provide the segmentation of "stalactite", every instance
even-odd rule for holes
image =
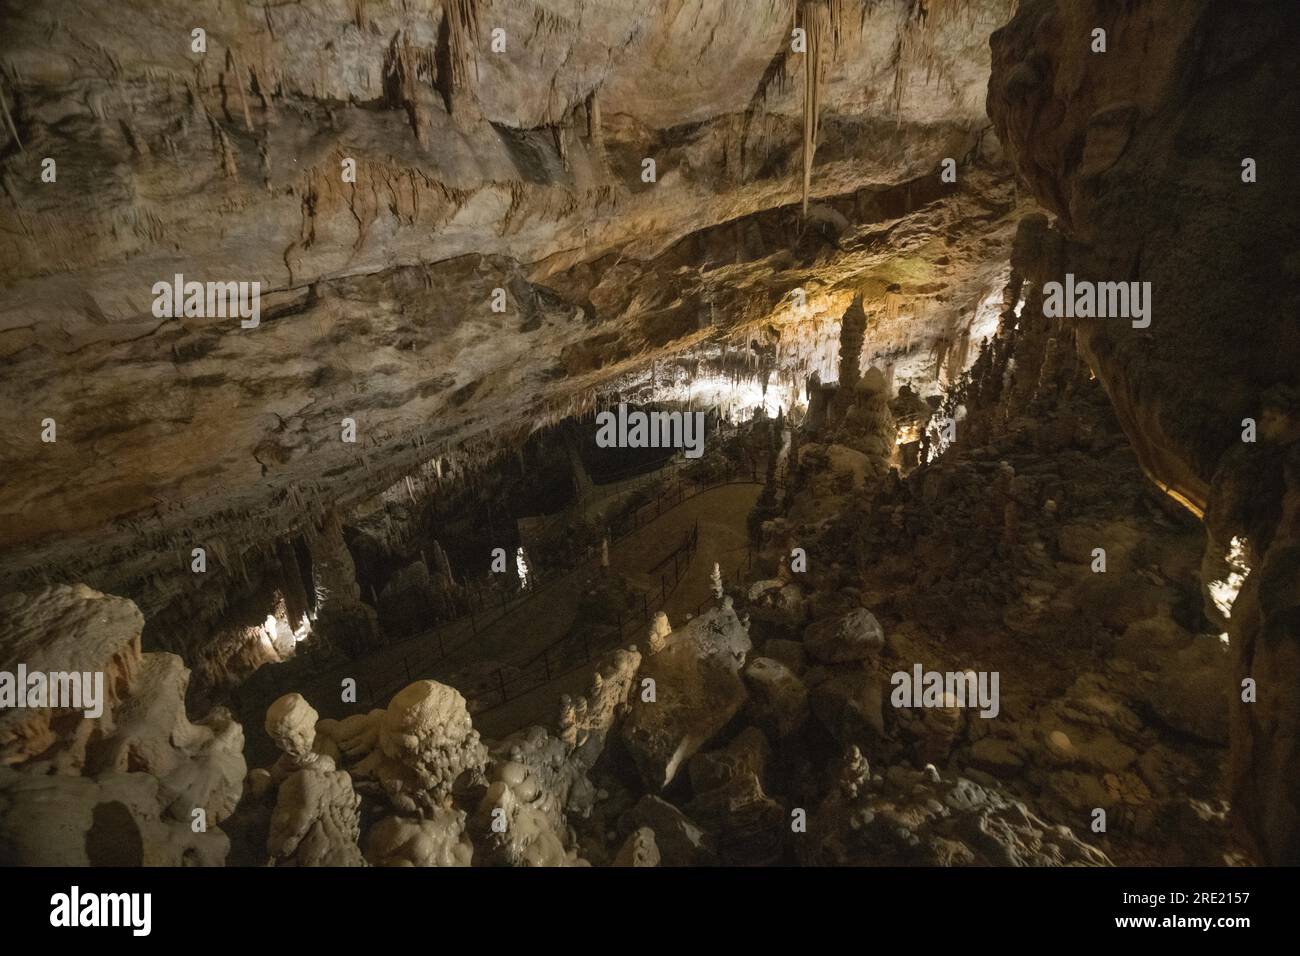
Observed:
[[[468,64],[470,56],[478,40],[478,0],[443,0],[443,14],[447,18],[451,74],[453,88],[461,89],[468,85]]]
[[[822,57],[822,43],[827,30],[828,10],[819,0],[804,0],[802,7],[802,19],[806,40],[804,113],[802,154],[803,160],[802,215],[807,216],[811,182],[812,168],[819,128],[821,86],[823,70]]]

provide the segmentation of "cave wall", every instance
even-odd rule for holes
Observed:
[[[1300,258],[1294,245],[1300,221],[1289,178],[1300,143],[1300,111],[1300,62],[1293,53],[1300,34],[1300,9],[1294,3],[1152,0],[1124,3],[1025,0],[1012,20],[991,37],[993,63],[987,101],[990,116],[1020,178],[1055,219],[1063,244],[1058,269],[1092,281],[1150,281],[1153,304],[1150,327],[1141,330],[1120,319],[1072,321],[1084,359],[1102,382],[1147,474],[1205,514],[1209,557],[1220,561],[1233,538],[1246,538],[1253,569],[1233,609],[1230,631],[1238,679],[1256,681],[1259,700],[1248,704],[1233,690],[1234,805],[1238,819],[1266,861],[1300,862],[1300,776],[1295,773],[1300,734],[1297,602],[1297,440],[1300,436],[1300,322]],[[1092,52],[1095,28],[1106,30],[1107,50]],[[1242,440],[1247,417],[1258,423],[1257,441]],[[1244,159],[1255,160],[1257,181],[1244,182]]]

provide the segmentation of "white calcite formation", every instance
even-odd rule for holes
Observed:
[[[462,867],[471,865],[475,850],[466,833],[466,814],[463,810],[445,809],[433,811],[427,819],[414,819],[395,816],[386,817],[369,829],[366,840],[366,858],[373,866],[433,867]]]
[[[317,712],[298,694],[286,694],[273,703],[266,714],[265,730],[283,754],[269,772],[268,784],[279,785],[266,846],[273,864],[285,866],[355,866],[363,863],[358,843],[360,798],[348,773],[335,767],[336,752],[331,741],[317,734]]]
[[[658,612],[652,621],[647,634],[647,652],[652,655],[657,653],[664,648],[668,636],[671,632],[671,626],[666,615],[662,612]]]
[[[272,864],[280,866],[359,866],[365,863],[358,845],[360,799],[347,772],[333,769],[332,761],[324,757],[312,766],[289,775],[280,786],[268,836],[268,850]]]
[[[489,786],[472,820],[481,854],[485,862],[517,866],[561,866],[581,863],[566,828],[565,808],[574,779],[574,768],[565,762],[570,750],[563,740],[550,736],[544,728],[532,727],[506,739],[493,751]]]
[[[189,673],[178,657],[167,653],[140,653],[141,615],[131,602],[83,586],[57,586],[29,594],[10,594],[0,602],[0,670],[12,672],[23,662],[31,671],[102,673],[105,699],[101,716],[88,718],[82,711],[57,707],[7,708],[0,713],[0,863],[36,865],[220,865],[230,844],[218,825],[230,816],[240,799],[246,771],[242,728],[221,708],[199,722],[190,722],[183,704]]]
[[[468,782],[481,777],[486,761],[486,750],[473,726],[464,697],[454,688],[429,680],[413,682],[396,695],[378,718],[374,749],[352,769],[358,776],[376,778],[395,809],[404,813],[428,812],[444,807],[458,781]]]
[[[331,738],[318,732],[319,715],[301,695],[292,692],[276,700],[268,709],[265,720],[265,731],[283,754],[271,771],[273,781],[281,780],[287,774],[318,765],[325,756],[331,764],[339,757],[339,750]]]

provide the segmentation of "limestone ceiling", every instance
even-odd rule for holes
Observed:
[[[112,578],[151,573],[145,556],[218,531],[238,546],[303,521],[305,501],[347,504],[374,493],[433,455],[473,438],[485,445],[567,411],[599,388],[708,337],[766,323],[798,340],[800,321],[828,318],[860,289],[894,322],[873,345],[884,352],[953,334],[1003,269],[1015,201],[1005,178],[986,171],[998,152],[984,113],[989,34],[1010,16],[1012,0],[933,4],[923,20],[913,0],[838,2],[827,44],[810,222],[799,219],[804,95],[802,56],[790,52],[793,0],[483,0],[268,3],[51,0],[43,4],[1,3],[0,229],[1,583],[22,583],[24,569]],[[179,274],[196,281],[260,282],[261,324],[247,330],[232,318],[155,317],[152,286]],[[812,314],[790,314],[788,291],[799,285],[814,292]],[[959,184],[939,187],[939,161],[951,155],[963,164]],[[342,418],[357,420],[357,444],[340,441]],[[41,442],[43,419],[57,420],[57,443]],[[192,30],[203,28],[207,52],[192,53]],[[508,291],[505,313],[490,309],[496,288]],[[902,311],[884,305],[887,293],[917,304]],[[643,159],[656,160],[656,182],[642,182]],[[45,157],[56,160],[56,181],[42,182]],[[340,175],[345,158],[356,160],[355,184]],[[491,51],[493,29],[504,30],[505,52]]]

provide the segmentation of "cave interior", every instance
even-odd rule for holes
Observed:
[[[30,866],[1245,866],[1300,863],[1300,209],[1293,192],[1300,137],[1300,5],[1287,0],[202,0],[0,2],[0,864]]]

